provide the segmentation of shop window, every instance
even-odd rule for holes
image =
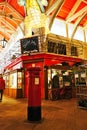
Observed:
[[[48,42],[48,52],[60,54],[66,55],[66,45],[61,43],[57,43],[49,41]]]
[[[57,53],[57,44],[53,42],[50,42],[49,40],[48,45],[48,52]]]
[[[86,72],[87,74],[86,70],[79,70],[75,72],[75,84],[76,86],[81,85],[86,85],[87,84],[86,79]]]
[[[58,43],[58,54],[62,54],[66,55],[66,45],[64,44]]]
[[[78,56],[77,47],[73,46],[71,46],[71,56]]]

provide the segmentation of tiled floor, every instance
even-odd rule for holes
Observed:
[[[42,100],[41,110],[42,110],[41,114],[42,120],[41,122],[35,123],[34,122],[30,123],[27,119],[27,108],[28,106],[27,99],[12,99],[7,97],[3,97],[3,101],[1,102],[0,103],[0,130],[87,130],[87,111],[86,109],[82,109],[77,107],[77,101],[76,99],[64,100],[51,101],[49,100]]]

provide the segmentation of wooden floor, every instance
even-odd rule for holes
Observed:
[[[31,124],[27,119],[27,108],[28,106],[27,99],[13,99],[5,97],[3,97],[3,101],[1,102],[0,103],[0,130],[87,130],[87,111],[86,109],[78,108],[77,104],[77,100],[76,99],[64,100],[50,101],[52,100],[42,100],[41,108],[42,112],[41,113],[42,121],[37,123],[32,122]]]

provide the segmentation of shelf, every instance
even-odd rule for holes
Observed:
[[[87,96],[87,94],[82,93],[78,93],[75,95],[80,96]]]
[[[78,105],[78,108],[85,109],[87,109],[87,107],[83,107]]]

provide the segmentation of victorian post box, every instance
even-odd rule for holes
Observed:
[[[40,78],[40,73],[41,69],[38,67],[32,67],[28,69],[29,73],[29,80],[28,95],[28,110],[27,108],[28,112],[28,121],[34,122],[33,121],[35,122],[36,121],[41,121],[41,93]]]

